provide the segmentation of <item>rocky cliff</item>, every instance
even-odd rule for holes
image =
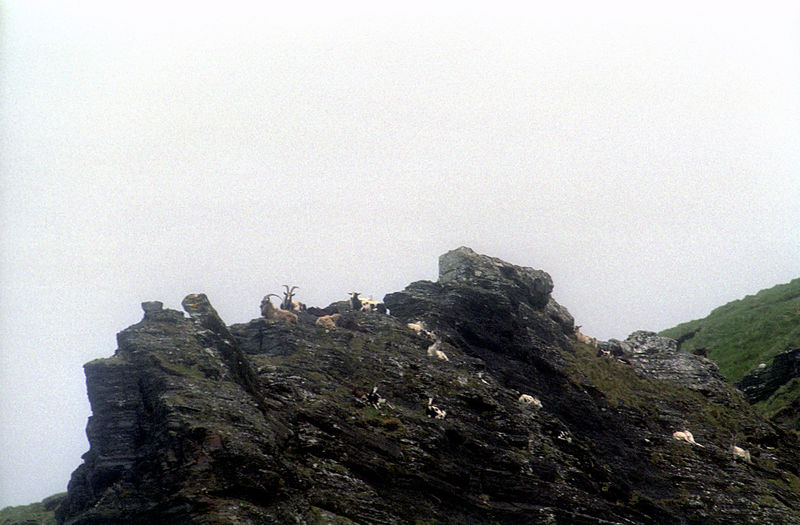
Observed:
[[[119,333],[115,356],[85,365],[92,415],[87,426],[90,448],[69,484],[69,495],[57,511],[58,522],[70,524],[286,524],[379,524],[554,523],[558,524],[753,523],[800,523],[800,459],[796,434],[782,430],[754,414],[739,392],[723,381],[705,358],[678,353],[643,336],[647,351],[603,355],[573,339],[573,318],[552,298],[552,278],[543,271],[516,266],[461,248],[441,256],[439,280],[417,282],[384,298],[389,314],[354,311],[344,303],[310,311],[320,315],[339,312],[334,328],[319,327],[313,314],[300,312],[297,323],[262,318],[226,327],[204,295],[191,295],[182,302],[188,315],[145,302],[143,320]],[[734,443],[750,452],[751,462],[735,459],[729,448]],[[673,439],[673,431],[689,429],[698,445]]]
[[[737,384],[747,399],[752,403],[766,400],[779,389],[794,378],[800,377],[800,348],[795,348],[781,353],[775,356],[771,363],[760,365],[745,375]]]

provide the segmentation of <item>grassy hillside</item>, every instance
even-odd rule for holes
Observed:
[[[789,348],[800,346],[800,277],[790,282],[767,289],[715,309],[704,319],[691,321],[663,331],[661,335],[683,340],[681,351],[690,351],[697,348],[706,348],[710,358],[717,362],[723,375],[730,381],[735,382],[751,369],[764,361],[768,363],[774,355]]]
[[[8,507],[0,509],[0,525],[27,525],[31,524],[42,525],[56,525],[54,514],[55,509],[66,496],[66,493],[61,493],[47,498],[41,502],[27,505]]]

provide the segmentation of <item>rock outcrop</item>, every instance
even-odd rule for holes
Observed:
[[[781,353],[775,356],[770,364],[757,367],[746,374],[737,384],[739,388],[751,403],[762,401],[767,399],[781,387],[792,379],[800,376],[800,348],[795,348]]]
[[[797,438],[758,417],[730,385],[713,383],[725,396],[703,394],[714,369],[699,357],[677,355],[671,343],[639,335],[627,342],[629,363],[596,355],[595,350],[574,341],[572,315],[552,298],[553,280],[544,271],[512,265],[461,247],[440,257],[439,280],[416,282],[383,298],[391,314],[349,311],[342,303],[305,312],[296,323],[260,318],[226,327],[204,295],[191,295],[182,303],[191,318],[153,302],[143,303],[144,320],[119,333],[115,356],[85,365],[92,415],[86,428],[91,447],[70,480],[69,493],[57,512],[60,524],[347,524],[464,523],[647,524],[800,523],[800,462]],[[752,464],[734,461],[730,453],[731,435],[752,455]],[[313,312],[341,314],[334,330],[315,325]],[[673,431],[690,429],[700,448],[672,438]],[[427,354],[433,340],[449,360]],[[422,321],[428,332],[413,329],[406,324]],[[445,417],[434,417],[429,405],[437,406]],[[524,394],[541,402],[523,404]]]
[[[597,344],[600,350],[618,358],[635,367],[641,374],[676,384],[688,389],[700,392],[708,396],[715,396],[720,400],[728,400],[733,393],[729,385],[719,372],[719,368],[714,362],[703,356],[678,352],[678,341],[659,335],[654,332],[640,330],[632,333],[624,342],[613,339]]]

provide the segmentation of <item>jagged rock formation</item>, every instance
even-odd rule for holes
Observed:
[[[91,448],[74,474],[57,519],[66,524],[257,524],[554,523],[558,524],[755,523],[800,523],[798,438],[758,417],[735,389],[721,382],[712,389],[696,388],[698,361],[684,361],[671,349],[632,353],[631,363],[595,355],[595,350],[574,341],[570,313],[551,298],[553,282],[545,272],[516,266],[462,248],[441,256],[438,282],[420,281],[383,298],[391,314],[349,311],[343,302],[302,314],[297,325],[261,318],[227,327],[203,295],[191,295],[182,303],[191,317],[146,302],[144,320],[119,333],[116,355],[86,364],[87,386],[93,413],[87,427]],[[734,461],[729,451],[732,436],[752,454],[752,465]],[[313,313],[341,313],[336,329],[315,326]],[[672,439],[672,432],[688,427],[702,448]],[[425,410],[430,400],[447,414],[442,420],[428,417]],[[435,339],[449,360],[439,359],[426,351]],[[541,399],[541,408],[518,401],[522,393]],[[428,332],[406,326],[422,320]]]
[[[613,339],[597,344],[600,350],[625,362],[634,366],[642,375],[668,381],[686,388],[700,392],[708,396],[715,396],[721,400],[727,400],[731,395],[731,388],[719,372],[719,368],[714,362],[703,356],[678,352],[678,341],[670,338],[661,336],[653,332],[640,330],[633,333],[624,341]]]
[[[779,354],[775,356],[770,364],[757,367],[745,375],[737,384],[749,402],[754,403],[768,399],[774,393],[793,378],[800,377],[800,347]]]
[[[625,341],[621,341],[614,339],[598,343],[599,348],[615,356],[663,353],[670,354],[676,352],[678,348],[678,342],[671,338],[660,336],[654,332],[641,330],[631,333]]]

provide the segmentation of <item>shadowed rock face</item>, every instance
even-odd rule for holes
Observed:
[[[558,524],[755,523],[800,523],[800,468],[796,438],[756,416],[735,389],[715,377],[712,363],[641,336],[645,350],[628,362],[597,356],[595,350],[572,340],[574,318],[549,295],[554,287],[549,275],[460,248],[441,256],[438,282],[420,281],[383,298],[392,315],[350,311],[338,304],[308,312],[342,313],[336,330],[315,326],[313,313],[303,313],[296,325],[261,318],[227,327],[203,294],[192,294],[182,303],[191,318],[153,302],[143,304],[144,320],[119,333],[115,356],[85,365],[92,415],[86,428],[91,447],[70,481],[69,494],[57,512],[60,523],[79,524],[259,524],[554,523]],[[752,454],[752,465],[734,461],[729,451],[732,437]],[[688,428],[702,448],[672,439],[672,432]],[[446,414],[443,420],[426,416],[429,400]],[[541,408],[518,401],[522,393],[541,399]],[[433,341],[449,360],[427,355]],[[427,331],[414,331],[406,323],[423,321]]]
[[[800,377],[800,347],[780,353],[775,356],[770,364],[756,368],[747,373],[737,384],[747,399],[752,403],[767,399],[781,387],[795,377]]]

